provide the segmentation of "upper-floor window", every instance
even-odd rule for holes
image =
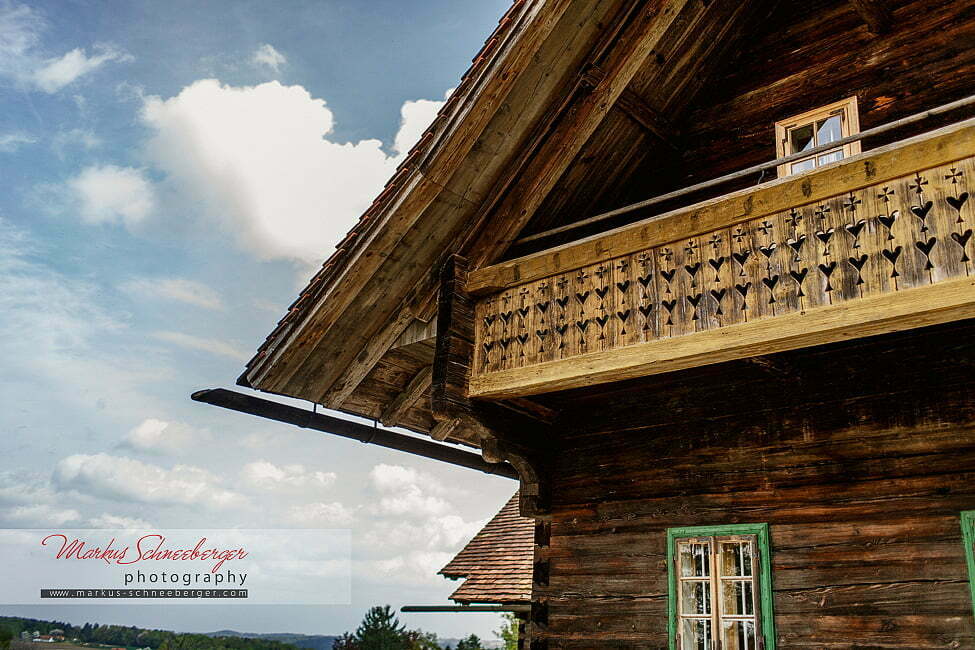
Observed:
[[[841,139],[859,132],[859,123],[856,97],[852,97],[793,117],[776,123],[775,128],[778,157],[800,153]],[[780,177],[799,173],[860,153],[860,142],[853,142],[779,166],[778,173]]]
[[[774,650],[774,632],[772,616],[771,577],[769,562],[768,529],[765,524],[668,529],[668,543],[670,586],[670,647],[674,650]]]

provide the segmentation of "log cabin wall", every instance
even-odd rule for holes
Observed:
[[[890,9],[894,21],[885,33],[874,34],[848,0],[808,0],[801,2],[781,1],[767,22],[752,27],[740,56],[711,81],[683,122],[683,174],[675,186],[683,187],[775,158],[774,122],[856,95],[861,131],[971,95],[975,76],[975,3],[965,0],[893,0],[877,3]],[[865,142],[865,149],[906,136],[904,132]],[[909,133],[929,130],[945,122],[931,121],[912,127]]]
[[[849,0],[783,0],[763,4],[757,14],[721,55],[723,64],[710,74],[688,106],[666,116],[674,127],[673,149],[645,136],[637,129],[626,130],[627,118],[619,111],[597,132],[525,230],[526,234],[577,221],[776,158],[774,122],[856,95],[861,131],[971,95],[975,80],[975,3],[971,0],[890,0],[874,4],[889,8],[893,21],[887,32],[873,33]],[[511,259],[758,183],[760,175],[755,176],[550,238],[512,247],[504,257]],[[969,109],[864,141],[864,150],[930,130],[972,115]],[[660,91],[648,70],[633,80],[630,90],[653,106]],[[774,171],[764,174],[764,181],[774,177]]]
[[[668,648],[666,530],[671,527],[765,522],[769,524],[777,648],[939,649],[975,647],[975,629],[958,514],[975,506],[975,321],[962,322],[707,367],[618,384],[545,396],[548,405],[565,409],[551,479],[553,506],[550,533],[536,551],[536,581],[533,596],[548,622],[532,626],[533,639],[554,649]]]

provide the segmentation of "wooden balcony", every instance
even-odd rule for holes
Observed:
[[[975,198],[975,120],[970,120],[796,176],[788,177],[532,255],[470,272],[466,289],[475,297],[475,347],[469,390],[472,397],[505,398],[584,386],[972,317],[975,313]]]

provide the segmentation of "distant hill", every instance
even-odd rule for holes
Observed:
[[[306,648],[314,650],[331,650],[337,636],[325,635],[310,635],[287,633],[256,633],[240,632],[232,630],[221,630],[205,634],[211,637],[233,637],[274,641],[290,644],[300,648]]]
[[[257,633],[239,632],[232,630],[221,630],[206,634],[211,637],[233,637],[255,639],[291,644],[299,648],[307,648],[313,650],[331,650],[333,642],[338,636],[322,635],[309,635],[286,633],[271,633],[267,634]],[[438,640],[442,647],[456,647],[460,639],[448,638],[442,638]],[[494,640],[482,640],[482,644],[488,648],[498,647]]]

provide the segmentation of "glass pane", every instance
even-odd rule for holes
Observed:
[[[683,577],[706,577],[710,576],[710,545],[706,543],[695,543],[683,543],[679,545],[679,551],[680,575]]]
[[[682,622],[682,641],[681,646],[682,650],[711,650],[711,641],[712,633],[710,619],[684,619]]]
[[[815,160],[811,158],[806,160],[805,160],[794,163],[792,163],[791,168],[791,173],[794,174],[802,172],[813,169],[815,166]]]
[[[797,153],[811,148],[815,146],[814,141],[814,132],[812,124],[807,124],[789,130],[790,153]]]
[[[823,165],[835,161],[842,160],[844,156],[842,149],[822,154],[818,156],[818,165]]]
[[[839,115],[833,115],[826,119],[818,121],[816,125],[816,131],[817,145],[823,145],[838,140],[842,137],[841,124],[841,119]]]
[[[709,581],[681,581],[681,614],[686,616],[689,615],[711,615],[711,605],[710,600],[711,594]]]
[[[750,542],[744,542],[723,542],[720,556],[721,576],[752,576],[752,547]]]
[[[750,616],[754,615],[754,602],[753,585],[752,581],[728,580],[723,580],[721,585],[722,593],[721,604],[722,602],[722,613],[727,615],[744,616]]]
[[[753,621],[725,621],[721,623],[722,646],[722,650],[756,650],[755,625]]]

